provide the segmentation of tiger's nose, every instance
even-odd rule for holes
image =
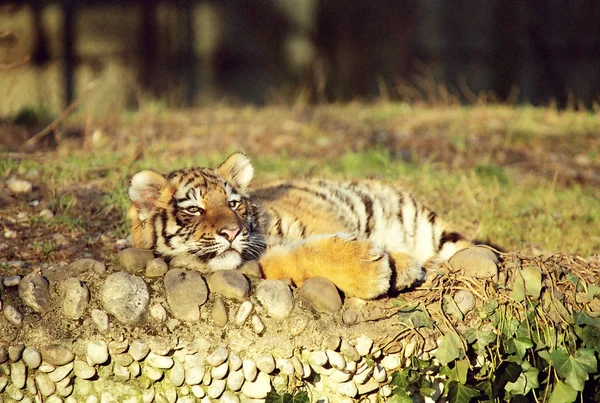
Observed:
[[[237,226],[227,226],[222,228],[217,231],[218,235],[222,236],[230,242],[234,240],[241,230],[241,228]]]

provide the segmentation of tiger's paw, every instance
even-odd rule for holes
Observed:
[[[394,269],[395,279],[394,284],[392,284],[392,290],[399,291],[411,287],[416,283],[424,280],[426,272],[419,262],[411,256],[403,253],[393,253],[391,255],[392,265]]]

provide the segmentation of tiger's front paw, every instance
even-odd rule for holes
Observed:
[[[394,284],[392,284],[392,288],[397,292],[412,286],[416,283],[424,280],[426,272],[419,262],[411,256],[403,253],[391,253],[392,265],[394,269],[395,279]]]

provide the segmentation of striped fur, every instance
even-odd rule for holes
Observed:
[[[310,277],[319,276],[331,279],[345,294],[372,298],[407,287],[424,278],[423,263],[449,258],[458,250],[470,245],[459,234],[449,231],[441,219],[402,189],[377,181],[368,180],[349,182],[318,180],[296,180],[265,183],[250,192],[248,188],[253,175],[253,169],[247,157],[236,152],[218,169],[194,168],[175,171],[164,177],[152,171],[142,171],[133,177],[129,193],[133,203],[129,211],[135,246],[153,249],[156,254],[166,257],[173,264],[205,271],[237,268],[246,260],[258,259],[266,278],[290,277],[298,286]]]

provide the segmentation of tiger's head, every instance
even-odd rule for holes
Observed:
[[[129,194],[132,204],[127,215],[131,219],[134,247],[150,249],[178,266],[184,266],[203,271],[211,271],[237,268],[244,261],[258,258],[265,246],[264,238],[258,227],[259,223],[257,208],[249,199],[248,188],[253,176],[254,171],[249,159],[241,153],[234,153],[216,169],[206,168],[190,168],[174,171],[165,176],[150,170],[141,171],[132,177]]]

